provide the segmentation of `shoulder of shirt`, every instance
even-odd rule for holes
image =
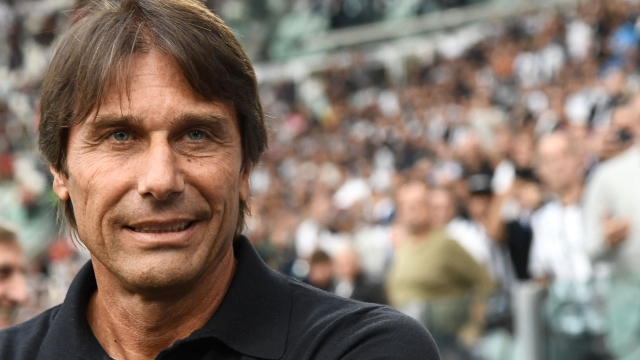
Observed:
[[[631,148],[620,154],[597,165],[593,173],[590,178],[606,177],[612,175],[616,176],[619,175],[619,172],[627,172],[629,169],[629,164],[635,164],[637,159],[640,158],[640,149],[636,148]]]
[[[40,346],[47,334],[52,323],[56,317],[60,308],[60,304],[25,322],[0,331],[0,359],[7,360],[29,360],[36,359],[40,350]]]
[[[317,289],[294,279],[288,278],[289,285],[292,290],[292,307],[289,334],[295,334],[299,338],[297,343],[316,354],[318,358],[344,358],[348,359],[377,358],[422,359],[427,360],[440,359],[435,343],[426,328],[413,319],[385,305],[371,304],[340,297]],[[380,351],[396,354],[391,357],[379,356]]]

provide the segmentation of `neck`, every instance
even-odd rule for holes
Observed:
[[[212,270],[204,274],[188,290],[182,291],[183,296],[164,299],[157,297],[152,299],[126,290],[120,286],[108,286],[116,280],[100,275],[109,272],[101,263],[93,259],[98,289],[90,299],[87,310],[87,319],[94,334],[104,349],[112,358],[123,359],[153,359],[164,349],[169,347],[176,341],[187,337],[196,330],[203,327],[219,306],[226,292],[235,271],[236,262],[231,245],[228,251]],[[175,295],[175,290],[166,292]]]
[[[422,240],[428,236],[432,231],[432,227],[430,226],[425,226],[418,228],[410,229],[409,234],[413,241],[417,241]]]
[[[557,193],[563,206],[567,206],[578,203],[582,196],[582,190],[583,186],[580,182],[576,182],[570,185],[569,185],[564,189]]]

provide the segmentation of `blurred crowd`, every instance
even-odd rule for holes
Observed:
[[[514,359],[514,298],[523,285],[533,283],[546,292],[546,300],[538,309],[544,317],[545,359],[640,359],[640,309],[640,179],[640,7],[629,2],[587,0],[573,7],[550,11],[534,11],[488,23],[489,30],[481,40],[456,39],[457,51],[439,51],[433,59],[406,57],[402,76],[393,76],[385,64],[369,61],[362,51],[352,50],[348,65],[327,66],[301,81],[262,82],[260,92],[270,131],[270,148],[252,174],[251,216],[245,232],[266,263],[277,270],[339,296],[390,305],[422,322],[431,330],[445,359]],[[88,256],[58,233],[48,171],[36,150],[37,94],[57,31],[73,16],[76,0],[6,1],[0,1],[0,42],[0,216],[17,226],[28,258],[32,305],[23,310],[22,319],[61,301],[71,278]],[[250,10],[258,18],[267,7],[346,11],[393,1],[208,1],[233,27],[237,13]],[[421,5],[458,6],[466,1],[414,2]],[[344,26],[338,12],[330,18],[332,29]]]
[[[407,58],[403,81],[391,77],[383,64],[368,63],[363,53],[352,52],[350,65],[324,68],[303,81],[263,84],[262,97],[272,132],[269,152],[253,174],[252,216],[247,233],[268,263],[277,269],[326,290],[364,300],[386,302],[427,324],[447,358],[462,358],[485,352],[496,338],[491,335],[513,333],[512,293],[524,282],[535,281],[548,291],[545,329],[548,358],[640,358],[636,335],[640,327],[628,314],[640,308],[634,297],[639,269],[640,233],[637,138],[640,134],[639,7],[625,2],[586,1],[573,8],[554,11],[539,11],[492,23],[488,37],[453,55],[441,52],[430,62]]]
[[[394,22],[399,23],[407,19],[415,18],[425,14],[487,1],[488,0],[206,0],[207,5],[224,19],[228,25],[242,35],[240,39],[251,58],[255,60],[283,59],[300,52],[307,38],[327,31],[380,22]]]

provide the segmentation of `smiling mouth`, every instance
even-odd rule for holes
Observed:
[[[134,226],[127,226],[125,227],[135,232],[142,233],[165,233],[178,232],[185,231],[195,223],[195,221],[190,221],[186,222],[183,222],[171,224],[161,225],[149,225],[133,227]]]

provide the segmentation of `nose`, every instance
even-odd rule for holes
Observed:
[[[179,194],[184,191],[184,179],[177,163],[178,159],[175,153],[166,139],[152,139],[151,143],[145,154],[141,166],[142,173],[138,185],[138,191],[141,196],[152,196],[156,199],[162,201]]]

